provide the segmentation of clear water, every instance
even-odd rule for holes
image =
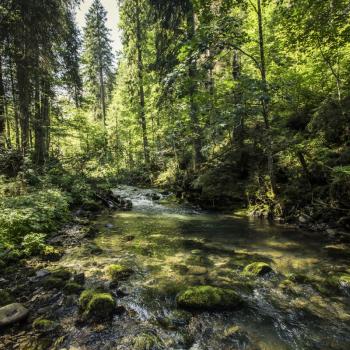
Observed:
[[[124,187],[115,190],[132,200],[134,210],[103,215],[96,220],[101,232],[94,243],[102,249],[102,254],[94,255],[84,248],[73,248],[64,259],[63,264],[85,272],[91,286],[109,283],[105,270],[111,263],[121,263],[132,268],[135,272],[129,280],[122,283],[114,291],[118,296],[118,304],[125,306],[128,312],[115,317],[112,323],[97,330],[87,326],[78,328],[71,324],[71,344],[83,349],[133,349],[133,339],[137,334],[147,331],[157,335],[164,349],[280,349],[350,349],[350,301],[346,291],[330,293],[320,289],[329,273],[336,271],[350,272],[348,261],[330,258],[322,248],[326,244],[319,241],[316,236],[308,235],[294,229],[237,215],[224,215],[202,212],[185,205],[178,204],[169,197],[154,202],[149,195],[152,191]],[[188,325],[170,329],[164,326],[164,321],[176,310],[175,295],[188,286],[203,284],[233,288],[241,295],[245,302],[242,309],[232,312],[211,313],[207,312],[195,314]],[[277,273],[267,278],[248,278],[241,273],[244,266],[255,261],[267,261]],[[249,339],[238,340],[225,335],[225,331],[232,326],[239,326]],[[292,273],[305,275],[306,281],[287,285],[282,282]]]

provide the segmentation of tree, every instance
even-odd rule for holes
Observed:
[[[82,59],[87,90],[91,96],[96,115],[102,119],[104,126],[106,123],[106,112],[108,101],[109,92],[113,72],[112,67],[114,55],[112,54],[111,41],[109,35],[109,29],[106,27],[107,13],[103,7],[100,0],[94,0],[86,16],[86,25],[84,29],[83,48],[83,52]]]

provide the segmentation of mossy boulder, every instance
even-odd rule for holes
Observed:
[[[42,259],[50,261],[57,261],[62,257],[63,253],[62,251],[50,245],[45,245],[42,250],[41,255]]]
[[[121,280],[124,280],[130,276],[133,272],[133,270],[123,265],[113,264],[114,265],[110,265],[107,270],[109,276],[113,282],[117,282]]]
[[[246,266],[243,271],[244,274],[259,277],[263,276],[271,272],[273,272],[273,270],[267,263],[263,262],[255,262]]]
[[[180,308],[199,310],[227,310],[234,309],[241,305],[242,301],[241,299],[235,291],[231,289],[214,287],[212,286],[195,286],[187,289],[179,293],[176,298],[177,304]]]
[[[40,333],[51,333],[59,329],[59,325],[58,323],[51,320],[40,318],[33,320],[32,326],[34,330]]]
[[[162,343],[159,337],[156,335],[152,333],[145,332],[138,335],[134,338],[133,345],[133,350],[157,350],[162,348]]]
[[[326,279],[325,284],[326,287],[331,289],[344,290],[350,290],[350,275],[348,274],[337,274],[331,276]]]
[[[106,320],[111,318],[116,311],[116,303],[113,297],[110,293],[89,289],[82,292],[79,299],[79,306],[85,320],[98,321]]]
[[[64,268],[59,268],[53,271],[52,271],[50,276],[54,278],[58,278],[65,281],[69,280],[71,278],[72,274],[70,271]]]
[[[42,283],[45,289],[62,289],[65,285],[66,281],[60,278],[58,278],[51,276],[46,276],[48,277],[44,278]]]
[[[73,281],[70,281],[66,283],[63,289],[64,293],[67,294],[78,294],[82,292],[84,288],[83,287],[83,286]]]
[[[14,302],[14,298],[9,294],[9,292],[3,289],[0,289],[0,307],[3,306],[10,304]]]

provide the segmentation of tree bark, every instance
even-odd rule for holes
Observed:
[[[138,0],[137,0],[136,7],[136,38],[137,60],[138,79],[139,95],[139,117],[142,129],[142,133],[144,154],[144,159],[146,166],[149,166],[150,162],[149,146],[147,132],[147,125],[145,111],[145,96],[144,92],[143,69],[143,63],[142,48],[141,44],[142,40],[141,33],[140,7]]]
[[[274,166],[274,162],[272,148],[272,142],[270,133],[269,114],[269,93],[266,75],[265,50],[264,44],[263,25],[262,13],[261,4],[261,0],[257,0],[258,27],[259,32],[260,66],[262,89],[263,96],[261,98],[262,111],[266,132],[266,141],[268,169],[268,172],[270,180],[271,189],[274,195],[276,194],[276,187]]]
[[[5,123],[6,119],[5,114],[5,92],[3,79],[2,60],[2,56],[0,51],[0,151],[5,148],[6,140],[6,132]]]
[[[198,113],[199,115],[198,105],[195,98],[197,91],[197,65],[195,60],[191,57],[189,64],[188,73],[189,83],[189,87],[188,91],[189,95],[189,113],[191,122],[192,136],[193,152],[194,150],[193,159],[193,167],[195,171],[203,160],[201,151],[202,147],[202,132],[199,123]],[[187,38],[189,42],[192,41],[195,35],[195,16],[193,6],[191,2],[189,4],[189,9],[187,15]]]

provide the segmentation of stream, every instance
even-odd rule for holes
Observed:
[[[266,349],[270,350],[299,349],[350,349],[350,302],[348,289],[331,291],[324,286],[327,275],[336,272],[350,272],[347,258],[331,257],[323,248],[325,243],[299,230],[240,215],[227,215],[200,211],[188,205],[177,203],[172,196],[157,194],[152,190],[144,190],[123,186],[113,191],[132,200],[133,210],[111,212],[100,215],[95,222],[100,232],[93,242],[98,248],[96,255],[83,246],[71,248],[60,262],[63,266],[86,273],[86,286],[108,285],[105,270],[110,264],[123,264],[133,269],[134,274],[111,291],[117,296],[118,305],[123,307],[128,311],[114,317],[112,323],[100,328],[92,326],[78,326],[73,322],[75,309],[61,314],[61,323],[69,332],[69,342],[72,349],[133,349],[133,339],[142,332],[149,332],[160,340],[157,348],[202,350],[207,349]],[[243,307],[235,311],[193,313],[188,320],[178,319],[175,297],[184,288],[197,285],[210,285],[235,289],[244,301]],[[275,272],[264,277],[249,278],[241,273],[245,265],[257,261],[267,262]],[[230,334],[230,329],[240,330]]]

